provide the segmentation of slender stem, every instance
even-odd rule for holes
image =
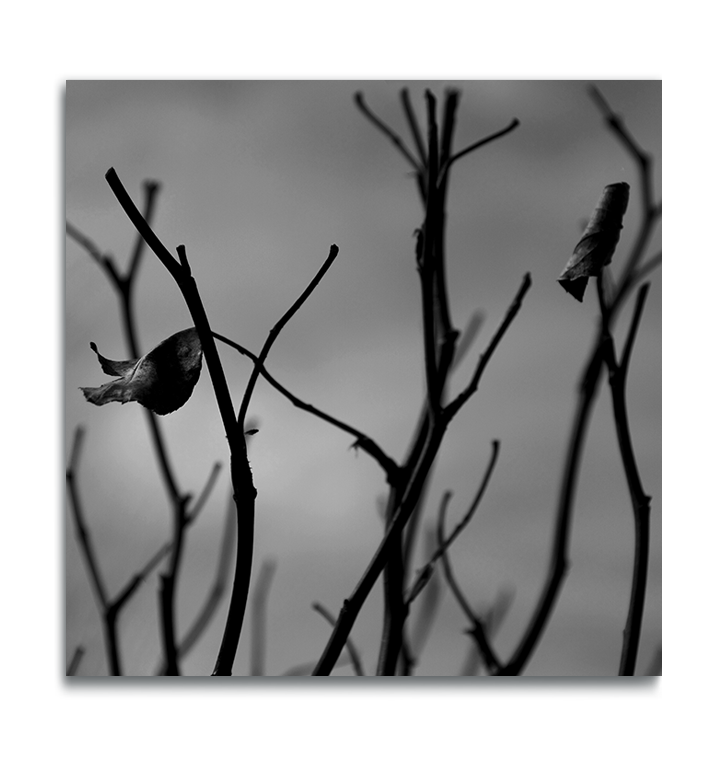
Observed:
[[[259,372],[266,380],[272,386],[298,408],[312,414],[356,438],[353,447],[362,449],[377,461],[385,472],[389,481],[393,480],[398,473],[398,464],[384,452],[376,442],[360,431],[305,402],[300,399],[283,386],[269,373],[264,365],[260,365]],[[250,359],[255,363],[259,363],[259,357],[243,346],[220,334],[213,332],[213,336]]]
[[[361,677],[365,675],[359,652],[349,636],[345,645],[356,675]],[[314,602],[312,606],[314,610],[320,614],[333,628],[336,624],[337,620],[328,609],[318,602]]]
[[[556,518],[555,532],[548,575],[538,603],[524,636],[505,667],[499,670],[499,675],[519,675],[524,669],[544,631],[557,599],[558,593],[568,568],[568,551],[573,505],[583,448],[592,409],[597,393],[598,383],[602,368],[602,330],[599,330],[598,340],[588,360],[580,386],[575,416],[567,449]]]
[[[82,646],[78,646],[74,652],[70,662],[66,669],[66,676],[74,676],[85,653],[85,648]]]
[[[230,394],[206,313],[182,246],[178,249],[182,260],[176,260],[158,238],[132,201],[113,168],[106,173],[106,179],[123,209],[135,227],[172,276],[182,294],[199,335],[230,451],[230,472],[237,512],[239,534],[233,588],[225,629],[213,675],[230,675],[242,627],[249,589],[254,533],[254,508],[256,493],[253,483],[242,426],[237,424]]]
[[[66,473],[66,480],[81,553],[87,566],[93,592],[102,617],[104,639],[110,675],[118,676],[122,674],[118,640],[117,623],[118,606],[110,603],[104,581],[102,577],[89,530],[86,522],[77,484],[77,475],[84,432],[84,428],[78,427],[75,434],[70,460]]]
[[[420,166],[424,168],[427,164],[427,154],[425,149],[415,113],[410,98],[409,90],[406,88],[401,89],[401,101],[415,144],[416,149],[420,158]]]
[[[384,134],[385,134],[418,173],[421,173],[421,165],[408,149],[402,139],[386,124],[375,114],[369,108],[365,102],[363,92],[357,92],[354,97],[356,105],[365,116]]]
[[[273,344],[284,327],[304,303],[322,279],[338,255],[338,247],[333,244],[330,248],[329,255],[310,283],[287,311],[273,327],[269,333],[259,355],[255,361],[253,370],[243,397],[238,417],[238,426],[244,427],[245,420],[252,394],[261,370]]]
[[[234,501],[231,495],[228,499],[228,506],[223,533],[221,537],[219,557],[214,581],[208,592],[207,596],[196,617],[178,646],[178,656],[182,658],[192,649],[212,619],[226,591],[231,564],[236,525]]]
[[[613,338],[610,332],[606,329],[605,361],[608,368],[609,380],[617,438],[630,496],[634,516],[635,536],[633,571],[630,600],[626,624],[623,635],[623,644],[619,672],[620,676],[632,676],[635,672],[643,615],[649,559],[650,523],[650,497],[644,492],[632,444],[627,408],[626,389],[629,361],[649,287],[647,283],[642,285],[638,292],[632,319],[620,364],[617,362]],[[598,277],[598,293],[604,320],[608,321],[603,300],[602,282]]]
[[[495,140],[507,134],[516,128],[520,123],[518,119],[514,118],[508,126],[472,144],[450,157],[440,172],[441,178],[447,174],[451,166],[464,156]]]
[[[520,287],[501,324],[491,340],[487,348],[480,358],[474,373],[467,388],[460,393],[443,411],[451,419],[477,389],[482,375],[495,350],[520,309],[524,298],[531,286],[531,276],[528,272],[524,277]]]
[[[350,597],[344,601],[337,623],[322,655],[313,672],[314,675],[329,675],[340,654],[358,615],[369,594],[387,562],[390,548],[397,536],[401,534],[417,503],[424,481],[439,449],[446,427],[440,424],[428,437],[422,456],[405,491],[405,495],[397,508],[391,524],[370,563]]]
[[[480,618],[476,616],[461,589],[455,577],[450,560],[449,554],[447,550],[439,554],[446,580],[456,600],[471,624],[471,628],[467,630],[467,634],[471,636],[479,654],[482,658],[489,672],[493,673],[498,671],[501,667],[500,663],[488,640],[484,625]],[[448,543],[444,531],[444,525],[447,508],[449,501],[449,493],[446,493],[440,508],[437,531],[437,539],[440,545]]]
[[[437,561],[448,551],[450,547],[468,525],[476,512],[477,508],[485,493],[497,461],[500,445],[499,440],[493,440],[490,459],[477,492],[467,511],[448,538],[438,542],[438,547],[418,573],[416,580],[406,596],[406,604],[411,604],[431,578]],[[451,496],[451,492],[446,492],[442,500],[439,522],[444,522],[444,514]]]

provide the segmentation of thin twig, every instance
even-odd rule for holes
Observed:
[[[441,180],[447,174],[451,166],[464,156],[495,140],[507,134],[516,128],[520,123],[518,119],[514,118],[508,126],[468,146],[450,157],[441,169],[439,175]]]
[[[254,362],[254,367],[244,394],[238,416],[238,424],[243,427],[253,391],[261,370],[273,344],[284,327],[304,303],[322,279],[338,255],[338,247],[333,244],[330,248],[329,255],[312,280],[298,298],[274,326],[269,333],[259,355]]]
[[[426,584],[419,602],[419,608],[416,613],[412,630],[402,656],[404,663],[404,675],[410,676],[424,648],[438,612],[442,595],[443,588],[439,573],[434,573]],[[425,561],[429,562],[437,547],[437,539],[435,530],[429,525],[425,532]]]
[[[448,538],[443,542],[439,542],[437,548],[429,560],[420,570],[413,585],[406,596],[406,604],[411,604],[430,579],[434,571],[436,563],[449,548],[470,522],[476,511],[479,504],[483,497],[498,458],[500,444],[498,440],[493,440],[491,455],[481,483],[477,492],[467,511]],[[441,511],[445,510],[451,496],[451,492],[446,492],[443,498],[443,504]]]
[[[110,675],[118,676],[122,674],[117,627],[118,607],[110,602],[100,570],[91,537],[84,515],[77,484],[77,473],[79,466],[81,447],[84,436],[84,428],[78,427],[75,434],[69,465],[66,471],[66,480],[77,532],[80,550],[88,569],[92,588],[100,611],[103,623],[103,632]]]
[[[617,438],[632,505],[635,527],[635,547],[630,601],[623,638],[623,645],[619,672],[620,676],[632,676],[635,671],[641,631],[648,572],[650,533],[650,497],[644,492],[635,456],[630,432],[627,408],[626,389],[629,361],[650,284],[644,283],[639,290],[620,365],[617,361],[612,333],[605,328],[606,339],[604,351],[608,372]],[[601,276],[598,280],[598,293],[601,303],[601,309],[604,309]],[[603,311],[604,327],[607,323],[607,312]]]
[[[221,462],[215,462],[204,486],[194,503],[187,513],[187,519],[189,525],[196,519],[206,503],[217,480],[222,467]]]
[[[357,92],[354,97],[356,104],[360,110],[382,133],[386,135],[419,174],[423,174],[421,165],[409,150],[401,138],[386,124],[375,114],[371,111],[365,102],[363,92]]]
[[[360,655],[352,640],[348,637],[345,646],[349,657],[356,675],[361,677],[365,675]],[[313,609],[321,615],[333,627],[336,625],[337,621],[330,611],[319,602],[314,602],[312,605]]]
[[[489,672],[496,672],[500,667],[499,661],[488,640],[483,622],[476,616],[462,591],[453,571],[448,551],[446,550],[439,556],[442,566],[446,581],[456,600],[471,624],[471,628],[465,631],[474,641],[479,652],[482,657]],[[446,542],[444,526],[450,493],[446,492],[440,507],[437,529],[437,540],[442,547]]]
[[[567,449],[558,504],[552,552],[547,579],[530,622],[513,655],[499,674],[506,675],[518,675],[523,671],[545,629],[568,567],[568,549],[574,497],[586,433],[603,366],[605,345],[614,320],[636,279],[639,264],[647,248],[654,225],[661,212],[660,203],[653,203],[651,176],[651,161],[649,156],[638,148],[625,129],[618,116],[612,112],[599,91],[593,87],[590,94],[599,105],[609,125],[630,153],[638,168],[641,181],[643,207],[642,222],[616,290],[610,300],[606,302],[606,313],[591,348],[580,384],[575,416]]]
[[[531,275],[526,272],[520,287],[501,324],[491,340],[487,348],[480,358],[469,384],[459,395],[446,406],[443,412],[450,420],[477,389],[481,377],[491,357],[505,333],[519,311],[524,298],[531,285]]]
[[[388,480],[392,480],[398,473],[397,463],[384,452],[375,441],[360,431],[306,402],[301,400],[282,385],[268,372],[265,366],[261,364],[260,373],[266,381],[298,408],[312,414],[356,438],[353,448],[360,448],[373,457],[385,472]],[[233,348],[257,364],[260,358],[243,346],[220,334],[213,332],[215,338]]]
[[[113,168],[106,173],[106,179],[123,209],[135,227],[174,279],[185,301],[199,335],[230,451],[230,474],[237,511],[239,537],[235,569],[235,577],[226,624],[213,675],[229,676],[232,672],[248,597],[254,537],[254,516],[256,492],[248,459],[243,427],[237,423],[226,379],[211,330],[209,321],[183,247],[177,249],[183,259],[176,260],[155,234],[132,201]]]
[[[211,621],[226,591],[231,567],[232,552],[236,530],[235,509],[232,494],[228,499],[227,513],[223,533],[220,540],[220,546],[219,557],[213,583],[209,590],[205,601],[192,624],[178,645],[178,655],[182,658],[192,649]]]
[[[66,676],[74,676],[85,653],[85,648],[82,646],[77,646],[74,652],[70,662],[66,669]]]
[[[415,144],[416,149],[420,158],[420,166],[424,168],[427,164],[427,154],[423,142],[416,116],[410,98],[410,94],[408,88],[403,88],[400,93],[401,95],[401,101]]]

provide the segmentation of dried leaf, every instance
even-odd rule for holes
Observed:
[[[562,287],[581,303],[589,277],[600,275],[602,268],[610,263],[619,240],[623,217],[627,208],[629,197],[629,185],[623,182],[606,186],[580,241],[576,246],[572,256],[558,280]]]
[[[190,397],[199,378],[202,364],[202,350],[199,337],[195,328],[189,328],[170,336],[142,358],[122,361],[113,361],[101,355],[93,341],[90,345],[97,356],[104,373],[120,378],[96,388],[81,388],[86,399],[93,404],[102,405],[112,402],[124,403],[134,401],[160,415],[169,414],[184,405]]]

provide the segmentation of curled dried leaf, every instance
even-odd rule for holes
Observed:
[[[603,267],[609,264],[619,241],[622,222],[629,200],[629,184],[622,182],[606,186],[589,222],[584,231],[581,239],[574,249],[573,254],[558,280],[562,287],[581,303],[589,277],[600,275]]]
[[[100,354],[94,342],[89,345],[96,354],[104,374],[121,377],[97,388],[81,388],[86,399],[97,406],[113,402],[124,403],[134,401],[160,415],[169,414],[184,405],[190,397],[199,378],[202,364],[202,350],[198,333],[193,327],[174,334],[162,342],[145,356],[138,359],[115,361],[106,358]]]

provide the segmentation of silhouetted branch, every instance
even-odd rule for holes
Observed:
[[[214,675],[229,675],[237,648],[248,595],[252,562],[252,548],[254,527],[250,512],[243,523],[243,531],[238,533],[238,550],[235,577],[226,627]],[[245,421],[251,398],[262,366],[275,340],[283,328],[299,309],[319,283],[338,255],[338,247],[333,244],[330,249],[328,257],[307,287],[271,330],[255,363],[242,400],[237,419],[237,427],[244,428]],[[253,486],[253,516],[255,491]],[[208,326],[208,333],[212,339],[212,333]],[[247,455],[243,460],[247,465]],[[249,475],[249,465],[247,469]]]
[[[221,463],[215,462],[213,466],[206,482],[203,488],[192,506],[188,511],[187,516],[187,520],[188,524],[192,523],[197,517],[205,505],[216,482],[222,467]]]
[[[357,676],[365,676],[359,652],[352,641],[348,636],[345,646],[354,670]],[[314,602],[312,606],[314,610],[320,614],[333,628],[337,622],[335,618],[328,609],[318,602]]]
[[[80,550],[88,569],[92,589],[102,616],[104,637],[110,674],[118,677],[122,672],[118,640],[117,624],[118,606],[110,603],[88,527],[85,519],[77,485],[77,473],[79,466],[81,447],[84,436],[84,428],[78,427],[75,434],[69,465],[66,471],[66,480],[77,532]]]
[[[512,322],[519,311],[524,298],[531,285],[531,275],[526,272],[520,287],[501,324],[491,340],[487,348],[480,358],[474,373],[468,386],[453,400],[446,406],[443,413],[447,416],[447,422],[451,419],[477,389],[481,377],[492,355]]]
[[[272,386],[298,408],[312,414],[356,438],[353,447],[360,448],[373,457],[384,470],[389,481],[397,475],[398,469],[397,463],[384,453],[377,443],[360,431],[305,402],[298,398],[271,376],[264,365],[260,365],[259,372]],[[260,358],[243,346],[220,334],[213,332],[213,336],[258,364]]]
[[[489,608],[485,605],[477,605],[474,620],[482,623],[485,639],[489,643],[495,636],[506,616],[514,597],[514,592],[502,587],[498,592],[495,600]],[[474,636],[468,648],[465,662],[460,672],[460,676],[476,676],[483,663],[483,656]],[[472,635],[478,628],[474,625],[470,630],[466,630],[466,633]],[[489,671],[490,676],[495,674]]]
[[[420,158],[420,166],[423,167],[427,165],[427,154],[423,142],[417,120],[410,98],[409,91],[406,87],[401,90],[401,102],[415,143],[416,149]]]
[[[441,178],[446,175],[450,167],[461,158],[487,144],[507,134],[516,128],[520,123],[518,119],[514,118],[508,126],[468,146],[450,157],[444,166],[440,171]]]
[[[471,624],[471,628],[465,632],[473,638],[489,672],[494,672],[501,666],[490,644],[486,635],[484,623],[476,616],[461,589],[455,577],[447,549],[440,554],[440,558],[447,583],[456,600]],[[445,545],[448,541],[445,537],[444,525],[450,493],[446,492],[442,501],[438,519],[437,532],[437,539],[440,546]],[[486,481],[488,477],[486,473]]]
[[[360,110],[382,133],[386,135],[408,161],[417,173],[421,173],[421,165],[412,155],[403,141],[394,131],[369,109],[365,102],[362,92],[357,92],[354,97],[356,104]]]
[[[220,543],[220,551],[214,581],[200,610],[187,632],[178,645],[178,655],[181,659],[192,649],[211,621],[226,591],[231,567],[232,552],[235,534],[234,503],[232,495],[228,499],[227,513],[224,528]]]
[[[238,423],[243,426],[253,391],[261,370],[272,346],[283,328],[300,308],[320,282],[338,255],[338,247],[333,244],[330,248],[328,257],[309,284],[294,303],[273,327],[269,333],[259,355],[254,361],[254,367],[243,398],[238,416]]]
[[[78,646],[74,652],[71,660],[66,669],[66,676],[74,676],[85,653],[85,648],[82,646]]]
[[[585,437],[602,370],[607,333],[611,331],[614,320],[642,268],[637,268],[647,248],[654,224],[661,212],[661,205],[653,203],[650,156],[638,148],[617,115],[613,113],[597,89],[592,86],[591,95],[601,108],[607,122],[629,151],[638,167],[641,183],[643,209],[641,225],[619,281],[610,299],[604,300],[605,307],[602,320],[584,370],[580,385],[575,417],[567,450],[559,498],[552,552],[547,578],[538,603],[520,643],[500,674],[517,675],[521,673],[541,637],[554,606],[568,567],[568,549],[574,497]],[[659,262],[656,256],[652,262]]]
[[[222,420],[230,452],[230,474],[237,510],[239,536],[235,579],[227,623],[213,675],[230,675],[242,626],[249,588],[254,532],[254,506],[256,494],[248,459],[243,427],[237,423],[230,394],[205,309],[201,299],[183,245],[178,247],[179,261],[167,250],[134,204],[113,168],[106,173],[106,179],[121,206],[139,233],[174,279],[185,301],[199,336]]]
[[[649,529],[650,497],[644,492],[632,444],[627,410],[626,389],[629,361],[650,284],[644,283],[638,291],[634,310],[620,365],[617,361],[613,337],[607,326],[607,313],[603,298],[602,277],[597,282],[605,336],[604,355],[608,373],[617,438],[632,505],[635,525],[635,548],[630,603],[623,638],[623,645],[619,672],[621,676],[634,675],[641,631],[648,572],[650,534]]]
[[[449,537],[442,542],[438,541],[438,546],[431,558],[418,573],[413,585],[406,596],[406,604],[411,604],[432,577],[436,563],[448,550],[453,543],[470,522],[486,490],[497,460],[499,449],[499,440],[493,440],[491,456],[480,486],[468,510]],[[444,515],[450,500],[452,493],[448,491],[443,496],[440,519],[444,521]]]
[[[415,616],[411,634],[404,646],[402,654],[403,670],[403,675],[408,676],[412,674],[415,666],[424,648],[438,612],[442,595],[442,585],[439,574],[434,573],[425,584]],[[436,531],[428,525],[425,532],[425,562],[429,562],[434,554],[437,547]]]
[[[384,134],[392,139],[412,165],[420,180],[426,183],[420,188],[425,212],[422,228],[416,231],[415,258],[420,277],[426,393],[415,435],[387,499],[384,538],[350,597],[344,602],[332,635],[314,671],[317,676],[330,673],[357,616],[380,573],[384,574],[384,620],[377,674],[391,675],[396,673],[398,659],[403,649],[411,659],[402,630],[408,613],[405,597],[406,557],[411,556],[412,544],[403,545],[403,533],[415,516],[446,429],[453,417],[475,389],[486,363],[519,309],[522,299],[531,284],[527,275],[514,304],[476,371],[471,387],[447,407],[441,407],[444,391],[454,362],[459,332],[452,327],[445,277],[445,241],[447,174],[440,181],[438,172],[443,164],[447,169],[452,157],[452,138],[459,95],[455,90],[447,91],[441,132],[438,128],[436,112],[437,102],[431,91],[425,90],[427,122],[427,159],[421,166],[410,154],[394,132],[368,110],[361,95],[356,99],[361,109]],[[407,93],[402,101],[414,136],[417,128]]]

